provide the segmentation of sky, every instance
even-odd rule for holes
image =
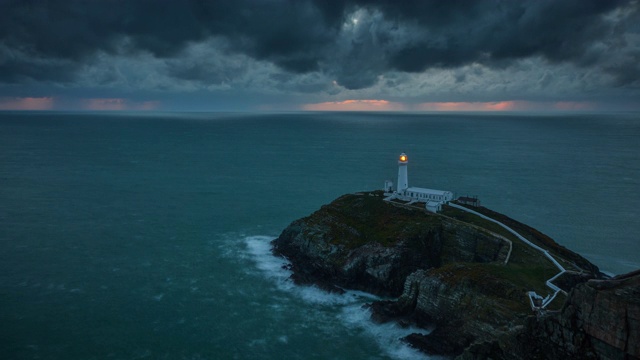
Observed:
[[[179,0],[0,0],[0,110],[167,111],[604,111],[640,111],[640,2],[636,0],[447,0]]]

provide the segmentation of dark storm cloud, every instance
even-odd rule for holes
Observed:
[[[314,7],[304,1],[245,1],[229,3],[225,6],[221,6],[219,2],[193,1],[193,6],[197,12],[200,23],[212,34],[227,37],[236,50],[247,54],[257,59],[271,61],[287,70],[298,73],[312,71],[318,69],[318,63],[325,55],[325,48],[337,36],[337,29],[327,26],[321,13]]]
[[[255,59],[272,63],[293,75],[318,71],[335,77],[339,84],[351,89],[371,87],[385,71],[420,72],[430,68],[451,68],[473,63],[496,67],[508,65],[512,60],[539,56],[551,62],[569,62],[581,66],[589,66],[601,60],[607,49],[592,46],[621,32],[602,16],[623,5],[637,10],[637,3],[619,0],[452,1],[430,0],[395,1],[389,0],[267,0],[209,1],[107,0],[101,1],[62,0],[56,1],[0,0],[0,82],[18,82],[28,79],[51,81],[71,81],[74,72],[99,52],[127,56],[143,50],[159,58],[178,58],[186,46],[212,36],[225,39],[227,52],[243,54]],[[638,65],[626,60],[620,67],[613,66],[609,71],[615,72],[619,83],[632,83],[638,79]],[[171,76],[189,79],[205,74],[213,79],[226,78],[226,74],[211,74],[211,70],[199,69],[197,62],[186,69],[171,68]],[[358,9],[366,14],[347,35],[344,25]],[[201,67],[209,66],[206,62],[199,62]]]
[[[136,46],[162,56],[170,55],[184,46],[185,42],[200,39],[203,35],[189,7],[178,1],[95,1],[73,0],[44,1],[30,0],[2,0],[0,16],[0,36],[5,44],[44,57],[79,59],[92,54],[97,50],[112,52],[118,50],[119,40],[124,36],[130,36]]]
[[[498,1],[416,1],[358,1],[360,5],[378,8],[390,19],[394,19],[399,23],[412,22],[417,23],[424,33],[392,55],[390,65],[402,71],[421,71],[432,66],[452,67],[475,61],[487,62],[491,60],[512,59],[539,55],[553,61],[580,61],[589,45],[609,35],[612,29],[605,25],[601,15],[626,3],[626,1],[574,0]]]
[[[219,2],[199,1],[90,1],[72,0],[49,1],[19,0],[5,0],[0,3],[0,42],[9,49],[0,55],[0,80],[12,80],[17,74],[42,79],[35,71],[24,71],[25,66],[14,63],[23,54],[26,62],[37,59],[84,61],[98,51],[110,53],[122,53],[138,51],[148,51],[159,57],[172,57],[191,42],[198,41],[208,36],[215,35],[229,38],[232,50],[247,54],[255,58],[273,62],[291,72],[306,72],[317,69],[322,44],[328,44],[335,35],[323,23],[321,14],[307,3],[295,1],[223,1]],[[123,38],[129,41],[123,45]]]

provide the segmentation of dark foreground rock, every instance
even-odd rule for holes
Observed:
[[[640,270],[607,280],[591,280],[574,288],[560,312],[550,314],[537,318],[529,318],[525,328],[514,335],[519,341],[504,347],[508,358],[518,356],[523,358],[530,353],[541,359],[640,359]]]
[[[558,271],[545,257],[528,247],[514,242],[512,248],[508,239],[497,230],[472,221],[464,221],[464,215],[441,216],[383,201],[379,192],[343,196],[307,217],[293,222],[273,243],[274,253],[285,257],[290,261],[295,282],[318,285],[330,291],[339,291],[343,288],[357,289],[398,299],[371,303],[372,317],[377,322],[393,321],[435,329],[429,335],[413,334],[404,339],[411,345],[427,353],[469,359],[553,359],[557,358],[614,359],[638,358],[639,330],[638,300],[640,275],[632,274],[627,277],[608,280],[586,280],[602,278],[597,267],[578,255],[558,245],[549,238],[530,228],[531,241],[544,242],[561,263],[580,269],[563,282],[563,289],[570,290],[569,296],[554,301],[555,311],[532,312],[526,292],[533,290],[544,296],[550,293],[544,282]],[[517,226],[527,227],[510,219]]]

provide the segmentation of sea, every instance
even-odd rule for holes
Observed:
[[[478,196],[481,204],[536,228],[613,275],[640,269],[640,113],[575,114],[479,113],[125,113],[0,112],[0,359],[429,359],[399,340],[410,333],[430,331],[372,322],[365,304],[378,298],[373,295],[351,290],[342,295],[326,293],[316,287],[293,285],[284,259],[271,255],[270,243],[291,221],[306,216],[342,194],[381,189],[386,179],[396,181],[398,155],[404,151],[409,157],[409,185],[452,191],[458,196]]]

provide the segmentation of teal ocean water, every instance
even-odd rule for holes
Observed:
[[[408,153],[410,185],[454,191],[458,195],[478,195],[483,205],[531,225],[613,274],[640,269],[640,114],[547,115],[461,114],[444,115],[359,113],[223,114],[112,114],[0,113],[0,352],[2,359],[403,359],[424,358],[397,340],[413,330],[371,323],[362,305],[372,296],[356,292],[333,296],[314,288],[294,286],[282,266],[284,261],[270,255],[269,242],[292,221],[308,214],[342,194],[382,188],[385,179],[396,179],[398,153]]]

